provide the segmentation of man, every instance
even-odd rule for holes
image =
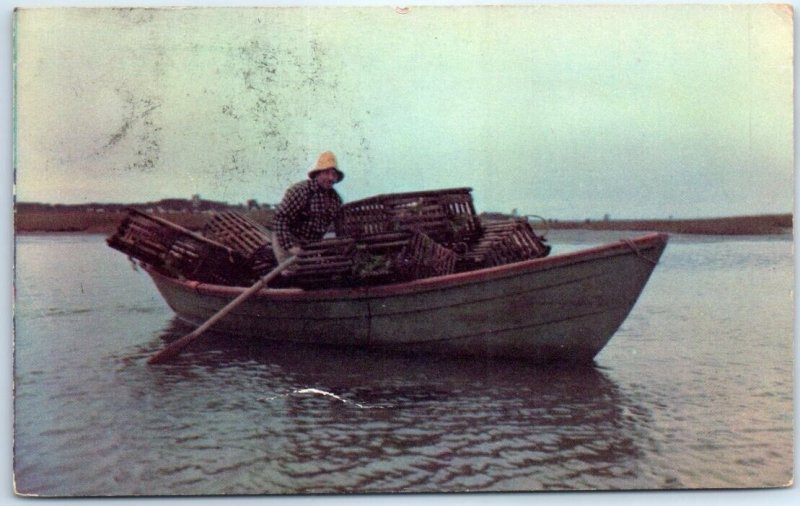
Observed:
[[[278,261],[281,262],[290,256],[298,254],[305,244],[321,240],[336,217],[342,205],[342,199],[332,187],[344,178],[344,173],[338,169],[335,155],[329,151],[321,153],[316,163],[308,172],[308,179],[298,183],[289,188],[277,209],[273,219],[273,250]]]

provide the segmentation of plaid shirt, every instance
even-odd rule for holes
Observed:
[[[286,251],[295,245],[300,245],[321,240],[336,217],[342,204],[342,199],[334,189],[326,190],[315,181],[310,179],[297,183],[288,189],[274,216],[273,225],[278,242]]]

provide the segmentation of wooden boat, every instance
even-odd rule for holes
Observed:
[[[245,336],[274,340],[466,356],[522,358],[534,363],[561,362],[590,362],[616,332],[631,310],[655,267],[668,241],[667,234],[654,233],[635,238],[564,254],[528,260],[494,267],[380,286],[310,290],[291,288],[263,289],[248,299],[215,325],[215,330]],[[144,265],[162,295],[179,317],[194,324],[201,324],[246,289],[175,278]]]

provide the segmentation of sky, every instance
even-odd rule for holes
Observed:
[[[215,201],[277,203],[288,186],[301,179],[321,151],[333,150],[346,177],[336,188],[346,201],[395,192],[471,186],[478,211],[518,212],[554,219],[703,217],[792,212],[794,206],[792,12],[786,5],[677,5],[574,5],[440,6],[272,7],[157,9],[22,9],[16,17],[15,50],[14,156],[16,201],[57,203],[140,202],[196,195]]]

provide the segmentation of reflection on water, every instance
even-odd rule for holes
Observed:
[[[264,492],[276,488],[284,492],[350,492],[572,489],[624,487],[637,473],[636,464],[644,437],[639,425],[648,423],[648,410],[633,405],[601,371],[592,366],[573,369],[531,367],[520,361],[481,361],[398,355],[388,356],[366,351],[281,344],[212,334],[198,340],[173,366],[153,368],[155,394],[189,410],[204,402],[213,406],[213,413],[198,414],[215,420],[220,412],[238,413],[219,426],[216,438],[236,447],[246,441],[257,442],[248,461],[250,480],[239,484],[250,492]],[[189,332],[192,328],[174,318],[168,329],[152,341],[152,350]],[[194,463],[201,475],[219,466],[216,452]],[[195,423],[173,433],[175,440],[192,441],[198,429]],[[169,481],[173,471],[186,479],[187,469],[159,468],[160,479]],[[264,417],[256,427],[249,424],[254,417]]]

